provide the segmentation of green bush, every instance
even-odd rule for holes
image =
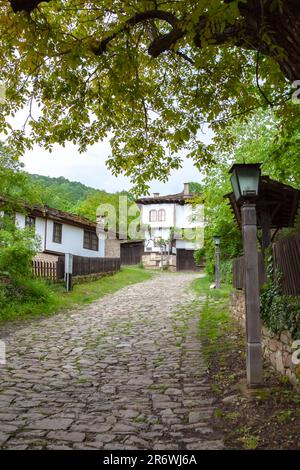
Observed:
[[[204,262],[205,264],[205,271],[208,275],[210,281],[214,281],[215,277],[215,257],[211,255],[207,256],[206,255],[205,247],[195,251],[194,257],[196,264],[200,264]],[[221,283],[228,284],[232,284],[232,259],[222,259],[221,257],[220,264],[220,279]]]
[[[38,249],[40,241],[35,236],[32,229],[27,228],[23,229],[19,229],[12,220],[5,216],[0,219],[1,228],[0,233],[0,275],[5,276],[10,279],[12,283],[21,279],[31,277],[32,259]]]
[[[289,331],[294,339],[300,339],[300,297],[293,297],[282,295],[280,284],[280,275],[276,273],[273,281],[268,282],[262,289],[261,294],[261,316],[263,321],[272,333],[279,334],[283,331]]]
[[[19,316],[34,313],[41,309],[41,306],[49,306],[54,303],[53,292],[47,283],[42,280],[36,279],[32,277],[32,259],[38,249],[39,241],[31,229],[19,229],[9,217],[5,216],[0,218],[1,229],[0,230],[0,320],[14,319]]]
[[[194,251],[194,257],[196,265],[200,265],[200,264],[205,262],[205,249],[204,247]]]
[[[227,284],[231,284],[232,286],[233,278],[232,265],[232,261],[231,259],[227,259],[220,262],[220,279],[221,283]]]

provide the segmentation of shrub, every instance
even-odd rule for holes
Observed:
[[[15,226],[14,222],[10,220],[6,217],[2,217],[0,221],[1,225],[0,236],[0,275],[9,277],[12,283],[23,278],[27,278],[31,277],[31,270],[32,258],[36,253],[39,245],[39,241],[35,236],[32,230],[28,228],[20,229]]]
[[[228,284],[232,284],[233,280],[232,265],[232,260],[227,259],[220,262],[220,281],[223,283]]]
[[[199,265],[205,261],[205,249],[204,247],[194,251],[194,257],[196,265]]]
[[[54,303],[53,294],[47,283],[42,280],[32,278],[32,259],[38,249],[39,241],[35,236],[31,229],[19,229],[9,217],[5,216],[0,219],[1,228],[0,233],[0,320],[13,319],[22,313],[23,314],[33,313],[43,306],[49,305]]]
[[[289,331],[294,339],[300,339],[300,301],[299,297],[293,297],[282,295],[280,284],[280,279],[281,277],[279,273],[275,273],[274,280],[269,282],[262,288],[261,295],[261,318],[272,333],[279,334],[283,331]]]

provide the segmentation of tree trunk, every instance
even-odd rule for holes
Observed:
[[[247,47],[274,58],[279,65],[285,77],[290,81],[300,80],[300,0],[284,0],[282,3],[282,11],[274,7],[274,1],[270,0],[249,0],[246,4],[240,4],[240,10],[244,18],[244,35],[241,35],[237,45]],[[271,45],[266,41],[265,35],[271,40]]]
[[[300,1],[297,7],[297,12],[288,14],[283,14],[280,16],[274,15],[271,23],[274,28],[274,39],[277,45],[283,50],[284,54],[282,57],[276,58],[285,77],[291,81],[300,80]]]

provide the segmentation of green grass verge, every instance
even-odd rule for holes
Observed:
[[[145,270],[135,266],[122,267],[121,271],[112,276],[108,276],[98,280],[77,285],[75,285],[72,291],[67,293],[63,284],[47,284],[43,281],[33,280],[32,285],[36,291],[33,299],[29,299],[25,302],[9,301],[4,305],[0,305],[0,323],[21,319],[29,318],[40,315],[50,315],[68,309],[76,308],[90,303],[108,294],[111,294],[128,285],[135,284],[149,279],[153,276],[153,272]]]
[[[233,327],[233,321],[229,311],[229,294],[232,287],[229,285],[221,285],[220,289],[210,289],[210,280],[206,277],[196,279],[192,284],[192,287],[197,294],[203,297],[203,303],[200,314],[199,325],[200,336],[202,340],[203,348],[203,352],[208,362],[214,355],[219,354],[229,346],[225,343],[217,340]]]
[[[210,289],[210,283],[209,279],[206,275],[205,277],[198,278],[194,280],[192,284],[192,288],[198,293],[196,294],[205,295],[207,298],[212,299],[219,299],[228,300],[229,293],[233,289],[231,285],[223,284],[222,283],[219,289]]]

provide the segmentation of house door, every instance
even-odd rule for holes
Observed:
[[[177,271],[196,271],[200,269],[195,263],[194,256],[194,250],[177,249],[176,251],[177,257]]]
[[[144,250],[144,243],[142,242],[137,242],[135,243],[125,243],[121,244],[121,264],[124,265],[134,265],[138,264],[141,260]]]

